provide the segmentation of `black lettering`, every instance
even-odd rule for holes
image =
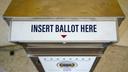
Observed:
[[[51,28],[50,32],[53,32],[53,25],[50,25],[50,30]]]
[[[49,28],[51,27],[48,25],[46,25],[46,32],[49,32],[51,30]]]
[[[31,25],[31,32],[37,32],[38,28],[37,25]]]
[[[78,26],[80,25],[76,25],[76,32],[78,32]]]
[[[42,25],[42,32],[45,32],[45,25]]]
[[[31,27],[31,32],[34,32],[34,29],[32,24]]]
[[[72,25],[71,28],[71,32],[75,32],[75,25]]]
[[[94,25],[94,32],[98,32],[97,31],[96,28],[97,30],[97,25]]]
[[[67,25],[67,30],[64,31],[66,32],[71,32],[70,27],[71,26]]]
[[[91,25],[89,25],[89,32],[93,32],[93,26]]]
[[[38,29],[38,32],[41,32],[42,30],[42,26],[41,25],[37,25]]]
[[[84,25],[81,25],[81,32],[84,32],[85,28],[84,30]]]
[[[56,25],[55,28],[55,32],[59,32],[59,25]]]
[[[60,32],[63,32],[63,25],[60,25]]]
[[[89,32],[89,27],[88,26],[90,25],[85,25],[86,29],[86,32]]]

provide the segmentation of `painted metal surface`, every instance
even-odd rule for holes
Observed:
[[[45,71],[46,72],[90,72],[91,68],[92,67],[94,62],[96,58],[96,56],[39,56],[39,59]]]
[[[12,21],[11,26],[11,34],[10,41],[17,42],[116,42],[117,40],[117,28],[116,21]]]

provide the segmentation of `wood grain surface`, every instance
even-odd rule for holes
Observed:
[[[20,16],[24,17],[29,16],[35,17],[36,16],[50,16],[57,17],[55,16],[63,17],[61,16],[72,17],[76,17],[74,16],[80,17],[82,16],[86,17],[84,16],[91,17],[104,17],[108,16],[106,17],[124,16],[123,12],[122,12],[118,3],[117,0],[12,0],[11,4],[10,5],[4,15],[5,16]]]

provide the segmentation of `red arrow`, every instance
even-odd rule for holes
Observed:
[[[68,35],[60,35],[64,38]]]

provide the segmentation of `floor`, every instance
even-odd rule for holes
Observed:
[[[38,72],[35,67],[31,61],[27,56],[26,52],[24,50],[21,46],[15,46],[15,44],[9,43],[7,39],[8,39],[8,34],[7,30],[9,30],[8,26],[7,26],[6,22],[3,21],[2,16],[2,15],[6,9],[8,5],[11,0],[0,0],[0,30],[1,28],[0,33],[0,47],[1,45],[0,50],[0,72]],[[98,64],[95,70],[93,71],[96,72],[128,72],[127,70],[128,66],[128,37],[127,39],[128,33],[128,0],[118,0],[126,16],[126,17],[124,21],[120,27],[119,34],[120,40],[119,42],[112,45],[108,47],[106,51],[105,52],[105,53]],[[15,54],[11,53],[13,55],[10,55],[10,51],[13,51],[11,50],[15,50]]]

